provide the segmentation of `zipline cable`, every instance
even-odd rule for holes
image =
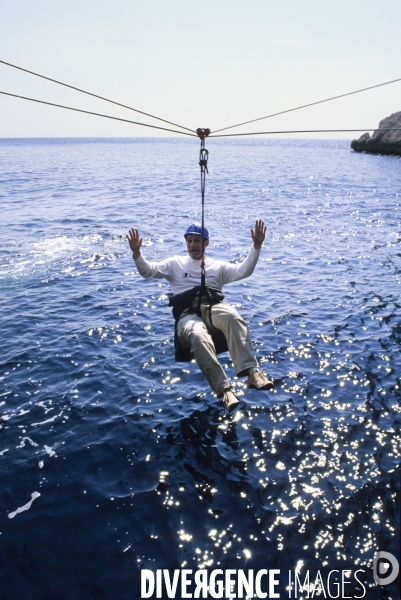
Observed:
[[[150,114],[142,111],[120,103],[101,96],[84,90],[48,77],[29,70],[15,65],[2,60],[0,60],[0,63],[11,67],[28,73],[41,78],[74,90],[91,96],[99,99],[141,114],[174,126],[179,128],[184,129],[193,133],[193,130]]]
[[[82,113],[109,119],[137,125],[187,136],[194,137],[198,137],[198,133],[190,133],[184,132],[149,124],[134,121],[118,117],[67,106],[27,97],[2,91],[0,91],[0,94],[46,105]],[[374,131],[378,128],[365,128],[363,129],[332,129],[310,130],[292,130],[274,131],[256,132],[225,134],[208,134],[209,138],[251,136],[263,135],[307,133],[330,133],[353,132],[359,132]],[[401,128],[387,128],[380,131],[399,131]],[[211,130],[202,130],[206,132]]]
[[[310,133],[330,133],[353,132],[361,132],[374,131],[378,130],[377,126],[376,128],[352,129],[331,129],[309,130],[290,130],[276,131],[254,132],[243,133],[223,134],[211,134],[209,138],[230,137],[249,136],[283,134]],[[385,131],[401,131],[401,128],[380,128],[380,132]]]
[[[322,100],[314,102],[268,115],[266,116],[254,119],[234,125],[229,126],[215,131],[214,134],[230,129],[255,122],[273,117],[295,111],[312,106],[348,96],[383,86],[389,85],[393,83],[401,81],[401,78],[393,80],[361,89],[343,94]]]
[[[2,94],[48,105],[102,117],[171,132],[194,136],[193,130],[145,112],[76,87],[37,73],[2,60],[0,60],[0,63],[25,72],[52,82],[113,104],[144,115],[185,130],[191,133],[189,134],[167,128],[160,127],[102,114],[39,100],[5,92],[0,92]],[[223,131],[295,111],[312,106],[366,91],[401,81],[401,78],[393,80],[329,98],[289,109],[223,128],[214,131],[210,137],[232,137],[258,135],[265,135],[293,133],[323,133],[372,131],[376,128],[356,129],[342,129],[308,130],[274,131],[233,134],[218,134]],[[387,129],[387,131],[394,130],[398,129]]]
[[[26,100],[38,103],[73,111],[91,115],[138,125],[146,127],[160,130],[167,131],[179,134],[194,137],[198,136],[194,133],[189,133],[182,131],[178,131],[158,126],[137,122],[130,120],[94,112],[53,103],[5,92],[1,91],[0,90],[0,94],[12,97]]]

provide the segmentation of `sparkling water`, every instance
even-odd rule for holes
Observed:
[[[288,573],[299,573],[303,582],[308,569],[312,584],[319,572],[327,594],[327,576],[341,582],[341,571],[349,570],[346,592],[352,597],[399,599],[397,582],[382,588],[375,587],[371,570],[376,550],[389,551],[399,559],[400,512],[401,335],[400,276],[401,159],[352,153],[347,141],[312,140],[208,140],[209,158],[205,222],[212,236],[208,255],[234,262],[243,261],[251,244],[250,228],[259,217],[267,224],[267,235],[256,270],[249,279],[225,287],[226,301],[234,304],[247,321],[261,368],[276,380],[275,392],[248,390],[244,379],[236,379],[228,353],[219,356],[242,403],[229,417],[194,363],[174,363],[174,323],[166,301],[171,288],[164,280],[144,280],[137,274],[125,235],[130,227],[138,227],[143,237],[143,253],[150,261],[185,252],[183,233],[187,225],[200,219],[199,141],[176,139],[0,139],[0,305],[1,315],[0,424],[1,496],[0,507],[0,597],[9,600],[140,599],[140,569],[254,569],[280,569],[280,597],[289,597]]]

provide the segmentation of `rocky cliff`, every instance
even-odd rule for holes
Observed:
[[[351,148],[357,152],[363,152],[377,154],[401,156],[401,111],[393,114],[380,121],[378,129],[374,131],[372,136],[368,133],[363,134],[359,139],[352,141]],[[398,131],[392,131],[388,129],[398,128]]]

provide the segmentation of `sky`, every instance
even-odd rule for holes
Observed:
[[[192,129],[207,127],[213,130],[395,79],[401,78],[401,0],[281,0],[112,0],[0,0],[0,59],[152,114]],[[37,104],[0,94],[0,137],[136,137],[174,135],[170,133]],[[316,129],[374,129],[385,116],[401,110],[401,82],[241,127],[231,132],[247,132]],[[33,98],[156,125],[163,124],[128,110],[117,107],[0,64],[0,91]],[[353,138],[361,134],[300,134],[296,137]]]

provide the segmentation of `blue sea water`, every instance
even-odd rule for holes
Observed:
[[[174,363],[172,315],[167,305],[168,283],[158,280],[143,280],[136,271],[125,236],[130,226],[138,227],[144,238],[144,255],[153,261],[184,251],[183,230],[200,216],[199,142],[183,139],[0,139],[0,311],[1,333],[0,376],[0,600],[140,599],[140,569],[280,569],[280,598],[289,597],[288,574],[298,572],[303,582],[308,569],[312,583],[319,572],[328,598],[327,577],[341,581],[341,571],[348,570],[347,597],[399,599],[399,580],[380,588],[374,584],[372,568],[375,551],[389,551],[399,560],[400,511],[401,339],[401,159],[352,153],[346,140],[208,140],[210,174],[206,186],[206,223],[212,235],[209,255],[235,262],[244,259],[252,242],[249,229],[259,217],[267,224],[267,237],[255,273],[248,279],[225,288],[226,300],[236,305],[248,323],[261,367],[277,381],[274,393],[246,389],[244,380],[235,378],[228,353],[220,356],[243,404],[229,417],[194,363]]]

